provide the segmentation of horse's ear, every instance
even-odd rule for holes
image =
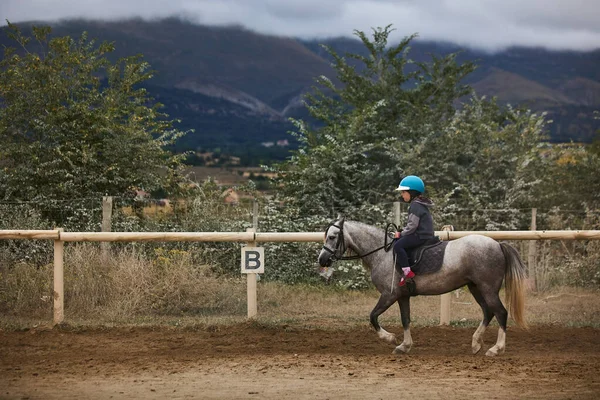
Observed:
[[[338,224],[340,227],[344,227],[343,226],[345,220],[345,216],[341,215],[343,214],[338,214]]]

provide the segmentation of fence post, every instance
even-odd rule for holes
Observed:
[[[64,320],[64,242],[60,240],[60,233],[64,232],[63,228],[58,228],[59,234],[59,239],[54,241],[54,258],[53,281],[53,297],[54,301],[53,324],[56,325],[62,323]]]
[[[247,273],[247,318],[250,319],[255,318],[257,314],[257,282],[259,278],[257,273]],[[258,203],[254,197],[253,204],[253,227],[246,230],[248,232],[258,232]],[[258,242],[254,241],[247,244],[248,247],[256,247]]]
[[[395,223],[398,227],[400,224],[400,203],[399,201],[395,201],[394,203],[393,201],[393,211],[394,225]]]
[[[440,325],[450,325],[451,298],[451,292],[441,294],[440,313]],[[454,227],[447,225],[442,228],[442,230],[447,231],[452,231]]]
[[[113,200],[113,196],[103,196],[102,201],[102,217],[101,232],[111,232],[112,226],[112,218]],[[110,242],[101,242],[101,254],[103,261],[107,261],[109,253],[110,247]]]
[[[258,203],[256,200],[256,198],[254,198],[253,201],[253,228],[256,230],[253,232],[258,232]]]
[[[255,318],[257,314],[257,273],[247,273],[247,318],[250,319]],[[255,241],[249,242],[247,244],[248,247],[256,247],[256,242]],[[247,228],[246,232],[256,232],[255,228]]]
[[[537,248],[537,240],[531,240],[529,244],[528,261],[528,272],[529,288],[534,291],[537,290],[536,264]],[[537,208],[532,208],[531,213],[531,231],[537,231]]]

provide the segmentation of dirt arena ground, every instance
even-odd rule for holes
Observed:
[[[0,331],[0,399],[108,399],[112,398],[161,399],[283,399],[399,399],[466,399],[600,399],[600,330],[591,328],[566,328],[554,326],[536,326],[527,331],[511,328],[507,337],[507,352],[496,358],[469,354],[473,328],[443,327],[417,327],[412,330],[415,343],[410,355],[395,356],[391,354],[393,346],[382,343],[368,326],[338,327],[324,330],[243,323],[228,327],[210,326],[203,329],[137,328],[121,328],[76,330],[44,328],[18,332]],[[493,345],[497,329],[493,327],[486,332],[486,347]]]

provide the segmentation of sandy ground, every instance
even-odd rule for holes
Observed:
[[[472,356],[470,348],[472,328],[440,327],[413,327],[414,347],[409,355],[396,356],[391,354],[393,347],[380,341],[372,330],[365,326],[317,330],[287,326],[265,327],[253,322],[226,327],[211,326],[201,330],[158,328],[116,328],[72,331],[65,329],[37,329],[21,332],[0,332],[0,399],[108,399],[112,398],[175,399],[197,398],[202,399],[390,399],[394,398],[429,399],[435,398],[452,399],[476,398],[495,399],[595,399],[600,397],[600,330],[591,328],[535,327],[528,331],[509,329],[506,354],[495,358],[484,357],[483,352]],[[495,342],[497,328],[490,328],[485,336],[487,348]]]

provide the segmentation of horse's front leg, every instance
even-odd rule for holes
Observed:
[[[401,318],[404,331],[404,339],[402,343],[394,349],[393,354],[408,353],[411,349],[413,342],[412,337],[410,331],[410,296],[401,296],[398,301],[400,308]]]
[[[379,325],[378,321],[378,317],[388,309],[391,305],[397,301],[397,293],[386,293],[381,295],[375,307],[372,311],[370,315],[370,321],[372,325],[375,329],[377,333],[379,338],[387,342],[388,343],[396,345],[396,335],[392,333],[388,332]]]

